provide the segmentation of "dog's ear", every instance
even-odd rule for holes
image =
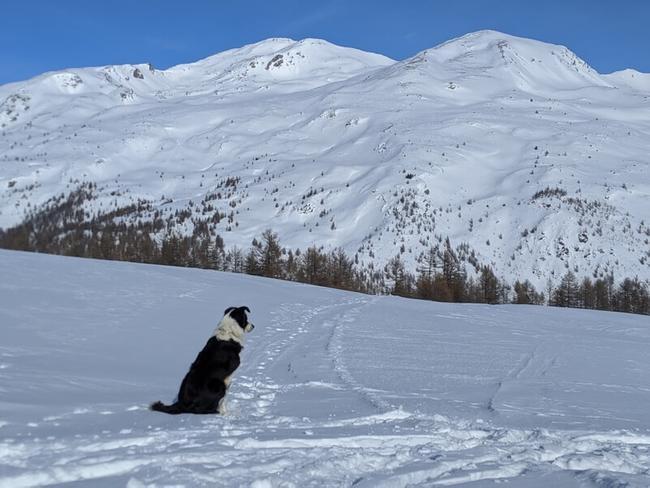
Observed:
[[[224,311],[224,315],[228,315],[229,312],[233,310],[235,310],[236,307],[229,307]]]
[[[245,311],[249,313],[250,313],[250,309],[246,306],[243,306],[239,308],[246,310]]]

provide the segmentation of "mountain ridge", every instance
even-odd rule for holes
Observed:
[[[538,286],[569,268],[583,274],[650,277],[650,232],[645,221],[650,197],[649,167],[650,93],[644,89],[644,73],[599,74],[566,48],[491,31],[481,31],[435,46],[401,62],[313,39],[264,41],[162,71],[143,64],[65,70],[0,87],[0,228],[14,225],[48,197],[74,188],[74,181],[99,182],[103,193],[86,209],[89,213],[146,199],[164,214],[190,209],[198,220],[209,218],[189,206],[215,192],[227,178],[239,178],[239,186],[215,201],[214,209],[234,216],[213,228],[229,243],[247,247],[253,237],[271,226],[291,248],[315,244],[343,248],[363,261],[383,263],[398,252],[414,268],[419,253],[447,236],[456,243],[468,243],[482,259],[508,278],[531,278]],[[190,233],[193,224],[183,223],[176,231]]]

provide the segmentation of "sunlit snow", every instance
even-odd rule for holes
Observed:
[[[79,486],[151,486],[356,487],[461,485],[488,486],[509,480],[511,486],[648,486],[650,482],[650,322],[646,316],[529,306],[451,304],[372,296],[227,273],[0,251],[0,486],[13,488],[79,482]],[[187,368],[212,332],[224,309],[231,305],[248,305],[256,328],[246,339],[242,362],[229,391],[227,416],[170,416],[146,410],[149,401],[171,401]]]

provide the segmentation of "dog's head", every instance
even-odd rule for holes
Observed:
[[[245,332],[249,332],[254,329],[254,325],[248,321],[247,312],[250,313],[250,309],[246,306],[239,307],[231,307],[227,308],[224,312],[224,316],[228,316],[232,318]]]

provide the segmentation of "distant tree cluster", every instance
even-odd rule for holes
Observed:
[[[355,264],[353,260],[340,248],[328,252],[314,245],[304,250],[288,250],[280,245],[278,235],[270,230],[266,230],[259,239],[253,239],[251,247],[244,257],[244,265],[242,271],[248,274],[263,276],[367,293],[377,294],[381,292],[383,285],[381,274]],[[232,270],[225,266],[224,270]]]
[[[490,266],[480,264],[471,259],[467,259],[478,271],[478,278],[469,277],[463,261],[456,250],[452,248],[450,242],[447,238],[443,245],[434,245],[419,256],[418,261],[417,273],[413,274],[407,271],[404,264],[399,255],[391,259],[384,269],[385,280],[388,284],[387,292],[396,295],[424,299],[449,302],[500,303],[507,303],[510,287],[506,282],[498,278]]]
[[[96,187],[91,183],[85,183],[67,196],[61,195],[52,198],[37,211],[33,211],[20,225],[0,231],[0,247],[74,256],[201,268],[243,273],[373,294],[388,294],[421,299],[450,302],[537,304],[618,311],[642,314],[650,314],[650,299],[647,285],[636,278],[627,278],[615,285],[613,276],[596,279],[584,278],[580,281],[572,272],[567,272],[556,286],[549,281],[546,294],[537,291],[530,281],[516,281],[512,286],[498,276],[489,265],[481,264],[466,244],[453,248],[449,240],[431,246],[418,257],[416,273],[409,272],[399,253],[381,269],[359,263],[356,256],[350,257],[340,248],[329,250],[314,246],[304,249],[287,249],[281,245],[278,234],[269,229],[253,240],[249,249],[226,248],[223,239],[210,228],[210,219],[193,221],[192,235],[177,235],[171,220],[165,220],[144,201],[93,215],[84,210],[84,204],[91,200]],[[149,219],[126,219],[131,215],[140,215],[149,212]],[[177,212],[175,219],[182,222],[190,217]],[[465,264],[472,266],[475,272],[469,277]]]
[[[549,304],[554,306],[606,310],[643,314],[650,314],[650,298],[648,287],[637,279],[626,278],[616,286],[613,275],[593,281],[588,277],[584,277],[580,282],[572,271],[568,271],[562,278],[560,284],[553,290]]]
[[[559,188],[554,188],[546,187],[545,189],[537,191],[532,197],[532,200],[534,200],[545,197],[563,197],[567,195],[566,190]]]

